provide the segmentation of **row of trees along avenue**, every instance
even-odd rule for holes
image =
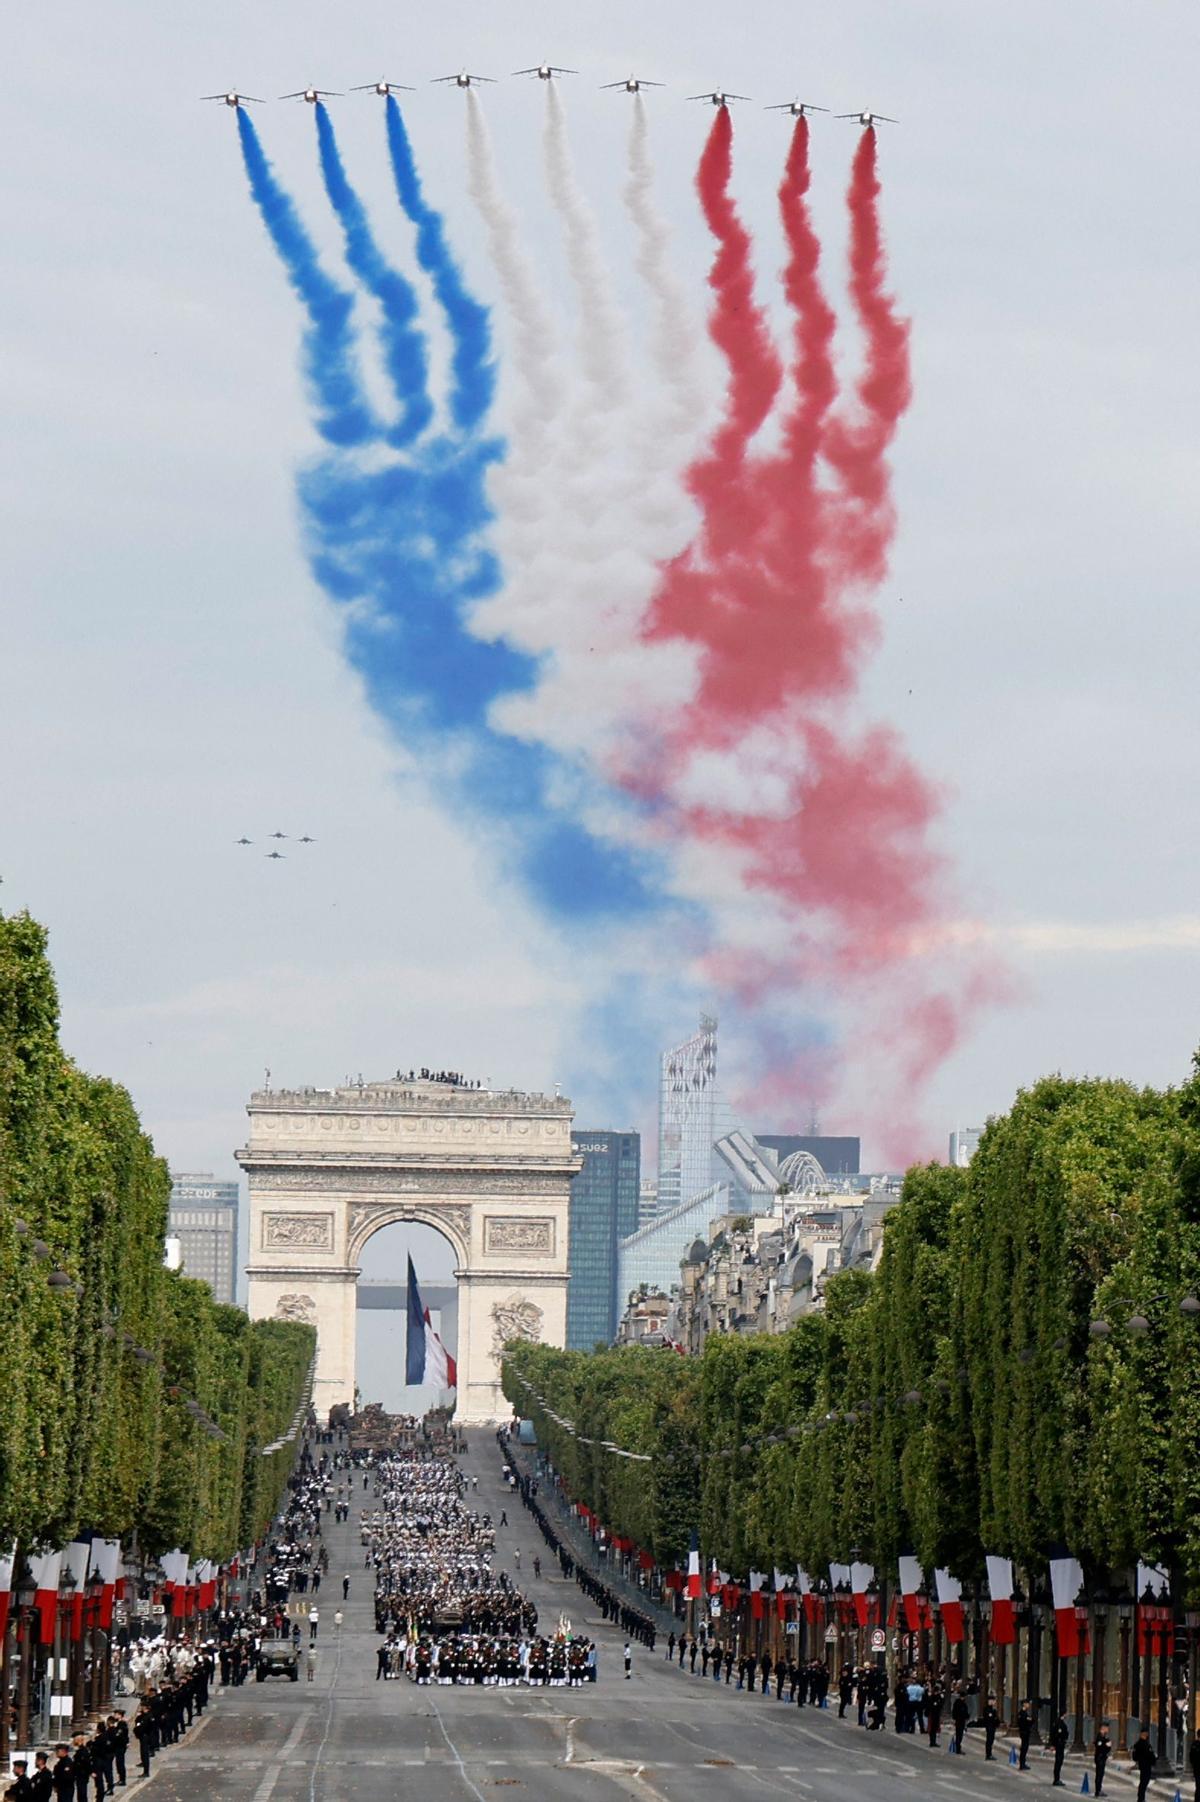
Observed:
[[[217,1565],[264,1534],[292,1468],[293,1443],[267,1450],[288,1433],[305,1394],[315,1347],[312,1328],[288,1322],[250,1322],[242,1311],[215,1303],[207,1286],[163,1267],[170,1180],[122,1087],[79,1071],[59,1045],[57,996],[42,929],[27,916],[0,917],[0,1309],[0,1551],[18,1546],[11,1586],[19,1594],[31,1556],[90,1537],[121,1543],[127,1569],[132,1556],[144,1570],[171,1548]]]
[[[519,1414],[529,1417],[564,1490],[652,1586],[686,1560],[691,1529],[698,1528],[703,1561],[745,1588],[749,1571],[811,1573],[816,1593],[828,1588],[829,1564],[869,1563],[875,1574],[871,1604],[881,1624],[894,1612],[899,1557],[916,1555],[929,1587],[918,1599],[931,1632],[901,1649],[918,1656],[944,1647],[932,1574],[940,1568],[961,1582],[968,1628],[965,1645],[947,1649],[1008,1700],[1038,1694],[1075,1712],[1077,1741],[1094,1714],[1151,1714],[1151,1684],[1166,1722],[1168,1682],[1183,1690],[1200,1616],[1200,1190],[1200,1061],[1186,1086],[1163,1094],[1112,1081],[1042,1080],[988,1127],[970,1168],[914,1167],[887,1222],[877,1270],[841,1272],[826,1284],[824,1306],[777,1335],[711,1335],[699,1357],[636,1347],[583,1354],[524,1344],[508,1348],[504,1390]],[[1080,1561],[1092,1651],[1056,1660],[1048,1562],[1065,1553]],[[990,1646],[986,1554],[1014,1560],[1018,1645]],[[1138,1565],[1161,1567],[1167,1590],[1138,1596]],[[821,1609],[820,1641],[847,1612],[831,1593]],[[744,1592],[727,1633],[747,1632]],[[812,1637],[798,1605],[795,1632]]]

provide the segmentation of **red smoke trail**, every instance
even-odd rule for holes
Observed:
[[[687,639],[700,647],[699,693],[659,743],[654,789],[664,832],[713,846],[737,863],[743,886],[777,898],[789,940],[756,960],[755,983],[774,980],[778,995],[799,984],[865,1003],[904,1107],[913,1091],[950,1052],[983,991],[977,972],[949,993],[927,957],[947,912],[944,866],[930,839],[941,801],[888,728],[856,731],[845,717],[862,657],[878,630],[861,592],[883,576],[896,523],[886,455],[911,394],[908,330],[888,294],[873,131],[860,138],[850,184],[850,291],[863,336],[864,366],[850,408],[835,417],[834,317],[819,283],[819,244],[808,209],[808,129],[798,120],[778,197],[789,251],[784,287],[792,312],[792,395],[778,455],[752,459],[747,445],[777,387],[760,312],[752,304],[749,241],[728,208],[730,128],[719,114],[705,151],[698,185],[718,247],[711,282],[716,297],[708,329],[730,364],[728,411],[704,460],[687,477],[704,515],[696,542],[665,571],[648,617],[647,637]],[[735,754],[748,733],[765,723],[780,736],[786,777],[767,806],[752,764],[735,776],[743,796],[721,793],[696,805],[672,794],[693,753],[718,747]],[[713,952],[714,975],[728,954]]]
[[[837,476],[844,500],[837,547],[846,577],[860,583],[878,582],[883,577],[895,523],[886,453],[912,396],[908,322],[899,317],[887,288],[886,260],[878,208],[880,186],[877,171],[875,131],[871,127],[862,132],[854,161],[848,197],[851,225],[850,256],[851,294],[864,333],[866,365],[857,390],[862,416],[857,421],[831,420],[823,452]]]
[[[666,566],[644,628],[647,639],[683,637],[704,643],[720,634],[726,606],[714,574],[760,529],[751,489],[743,479],[749,443],[770,412],[782,382],[782,366],[762,310],[755,304],[750,235],[742,224],[729,191],[732,169],[732,123],[727,108],[718,108],[697,169],[696,186],[706,221],[718,245],[708,279],[714,298],[707,329],[729,368],[726,413],[704,456],[691,465],[684,480],[703,513],[699,540]]]

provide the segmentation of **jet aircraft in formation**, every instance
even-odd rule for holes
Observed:
[[[777,103],[769,106],[764,110],[778,110],[787,112],[791,117],[803,117],[810,113],[817,112],[829,112],[828,108],[817,106],[812,103],[801,102],[794,100],[787,103]]]
[[[750,97],[730,92],[718,90],[712,92],[689,96],[688,100],[702,101],[720,109],[726,109],[730,101],[746,101]]]
[[[559,75],[580,73],[576,70],[543,63],[533,67],[513,72],[514,76],[522,76],[535,75],[539,80],[548,81]]]
[[[386,97],[391,93],[400,91],[411,92],[416,90],[406,84],[402,84],[381,80],[370,84],[365,84],[351,88],[350,92],[372,92],[381,97]]]
[[[513,72],[514,76],[533,77],[548,82],[560,76],[579,73],[576,69],[544,62]],[[719,89],[686,97],[725,110],[732,101],[749,101],[746,95]],[[839,119],[853,120],[867,131],[879,123],[899,123],[894,117],[866,109],[835,116]],[[621,80],[601,85],[604,91],[619,89],[631,94],[638,94],[645,88],[658,88],[666,84],[631,75]],[[772,105],[765,109],[785,112],[796,119],[816,112],[827,113],[828,108],[795,99]],[[349,92],[369,92],[385,98],[394,93],[415,91],[410,85],[382,80],[353,87]],[[452,84],[464,90],[483,82],[494,83],[495,79],[461,70],[456,74],[433,78],[434,84]],[[339,97],[340,91],[308,87],[279,97],[283,99],[298,99],[312,105],[331,97]],[[259,97],[231,90],[201,98],[208,101],[218,101],[235,110],[248,102],[263,103]]]

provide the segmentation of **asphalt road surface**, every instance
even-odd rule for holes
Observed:
[[[546,1549],[518,1498],[504,1494],[494,1437],[477,1431],[463,1467],[481,1478],[475,1506],[509,1513],[510,1527],[497,1532],[497,1562],[511,1570],[513,1548],[522,1550],[521,1584],[534,1598],[545,1630],[563,1613],[599,1645],[599,1681],[579,1688],[418,1687],[406,1680],[377,1682],[371,1582],[358,1539],[359,1486],[348,1525],[324,1528],[332,1563],[319,1595],[319,1658],[314,1682],[267,1681],[215,1692],[216,1704],[184,1743],[157,1758],[146,1802],[377,1802],[407,1794],[426,1802],[563,1802],[613,1802],[618,1793],[642,1802],[764,1802],[765,1797],[795,1797],[801,1802],[932,1802],[950,1796],[991,1802],[1050,1784],[1050,1762],[1037,1759],[1024,1777],[1000,1760],[986,1767],[977,1752],[958,1760],[894,1732],[868,1733],[829,1710],[801,1709],[692,1675],[635,1644],[631,1679],[622,1675],[623,1636],[588,1610],[576,1585],[548,1574],[552,1561],[544,1556],[541,1581],[532,1580],[532,1557]],[[341,1636],[332,1626],[344,1572],[352,1579]],[[1131,1793],[1120,1779],[1109,1785],[1118,1796]]]

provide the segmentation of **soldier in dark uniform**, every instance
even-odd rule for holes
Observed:
[[[1105,1772],[1108,1760],[1112,1753],[1110,1730],[1107,1723],[1102,1723],[1098,1731],[1094,1746],[1095,1783],[1094,1794],[1098,1797],[1103,1794],[1103,1785]]]
[[[1051,1743],[1054,1753],[1054,1764],[1052,1786],[1063,1786],[1062,1771],[1066,1751],[1069,1741],[1069,1730],[1065,1713],[1060,1711],[1052,1730]]]
[[[52,1779],[56,1795],[57,1802],[73,1802],[75,1792],[73,1760],[70,1755],[70,1748],[64,1743],[59,1743],[55,1748],[56,1758],[52,1773]]]
[[[951,1714],[954,1725],[953,1743],[955,1752],[960,1755],[963,1751],[963,1738],[969,1716],[969,1707],[961,1688],[955,1694],[951,1710]]]
[[[93,1761],[86,1737],[83,1733],[78,1733],[73,1736],[73,1747],[71,1755],[74,1777],[76,1802],[88,1802],[89,1783],[93,1773]]]
[[[126,1755],[129,1742],[129,1728],[126,1722],[124,1709],[117,1708],[109,1718],[112,1741],[113,1760],[116,1772],[116,1787],[125,1787],[127,1782]]]
[[[994,1760],[994,1742],[1000,1723],[1000,1715],[994,1696],[989,1697],[981,1717],[985,1732],[985,1759],[989,1761]]]
[[[150,1776],[151,1760],[154,1748],[152,1714],[144,1699],[134,1719],[132,1732],[138,1747],[143,1778]]]
[[[112,1745],[106,1720],[101,1719],[95,1727],[89,1748],[92,1757],[94,1790],[96,1802],[105,1802],[105,1798],[112,1793]]]
[[[940,1742],[940,1729],[945,1697],[941,1681],[935,1678],[929,1686],[928,1697],[928,1742],[931,1748],[936,1748]]]
[[[1144,1726],[1140,1732],[1138,1738],[1130,1749],[1130,1756],[1139,1773],[1139,1785],[1137,1795],[1137,1802],[1145,1802],[1149,1784],[1153,1771],[1155,1756],[1154,1750],[1150,1743],[1148,1730]]]
[[[49,1763],[49,1755],[45,1752],[40,1752],[35,1755],[35,1768],[30,1780],[33,1802],[49,1802],[54,1793],[53,1779]]]
[[[32,1802],[34,1792],[32,1783],[27,1773],[27,1759],[13,1759],[14,1781],[5,1793],[7,1798],[11,1798],[11,1802]]]
[[[849,1666],[843,1665],[839,1675],[839,1682],[838,1686],[839,1700],[838,1717],[843,1719],[853,1697],[853,1676]]]
[[[1028,1754],[1033,1728],[1033,1716],[1028,1702],[1023,1702],[1018,1713],[1017,1725],[1019,1745],[1019,1767],[1022,1771],[1028,1768]]]

